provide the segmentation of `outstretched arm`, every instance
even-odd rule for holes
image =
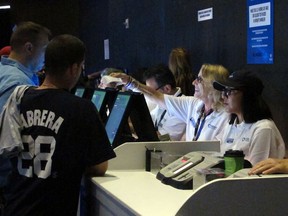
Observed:
[[[164,99],[164,94],[161,93],[141,83],[130,76],[124,73],[113,73],[109,75],[111,76],[121,78],[122,81],[125,85],[125,87],[134,91],[137,91],[142,93],[153,102],[157,104],[161,107],[165,109],[166,109],[166,107]]]

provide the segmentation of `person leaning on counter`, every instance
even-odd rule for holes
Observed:
[[[0,154],[4,157],[10,159],[12,167],[3,194],[6,201],[3,212],[3,216],[36,216],[40,215],[47,216],[55,215],[76,216],[77,212],[81,179],[83,174],[94,176],[104,175],[108,166],[108,160],[116,156],[110,144],[104,127],[94,104],[89,100],[83,99],[74,95],[69,92],[78,80],[84,66],[85,47],[82,41],[71,35],[59,35],[48,44],[45,54],[45,66],[46,74],[44,82],[38,87],[23,85],[16,87],[11,96],[8,100],[1,115]]]

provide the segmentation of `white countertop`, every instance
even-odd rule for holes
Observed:
[[[124,205],[140,215],[145,215],[150,216],[155,215],[159,216],[162,215],[164,216],[175,215],[179,209],[185,202],[193,193],[193,190],[183,190],[174,188],[168,185],[162,183],[157,179],[155,175],[149,172],[141,171],[108,171],[104,177],[95,177],[91,180],[98,186],[118,200]]]

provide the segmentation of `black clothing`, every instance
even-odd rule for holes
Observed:
[[[105,129],[100,119],[97,111],[92,102],[78,97],[71,94],[67,91],[58,89],[47,89],[43,90],[29,89],[23,97],[21,102],[20,111],[24,127],[21,132],[24,149],[24,151],[20,152],[18,158],[11,159],[13,170],[8,179],[8,183],[3,192],[7,202],[3,215],[17,216],[18,215],[25,216],[58,215],[75,216],[77,212],[80,185],[81,179],[86,167],[95,165],[115,157],[115,154],[108,140]]]

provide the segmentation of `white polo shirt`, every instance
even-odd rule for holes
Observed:
[[[257,123],[247,123],[243,122],[240,124],[235,124],[227,125],[223,130],[223,136],[218,138],[221,142],[221,154],[230,149],[237,150],[242,150],[245,155],[245,159],[249,161],[253,165],[269,157],[276,158],[283,158],[285,155],[285,144],[279,131],[276,125],[272,120],[265,119],[255,122]]]
[[[204,104],[203,101],[192,96],[179,97],[175,97],[168,95],[164,95],[165,104],[166,104],[168,113],[175,116],[182,121],[186,123],[186,141],[193,141],[194,133],[197,121],[201,113],[201,110]],[[218,111],[214,111],[206,117],[205,122],[202,128],[199,136],[198,141],[212,140],[216,140],[216,136],[221,132],[223,128],[229,121],[229,115],[224,110]]]
[[[185,132],[186,128],[186,122],[184,122],[179,119],[175,116],[168,113],[164,109],[160,108],[157,104],[157,107],[150,112],[154,125],[158,127],[158,131],[161,135],[168,134],[169,134],[171,140],[178,141],[180,141]],[[180,95],[181,95],[181,89],[177,87],[177,92],[172,96],[176,97]],[[182,97],[184,96],[183,94]]]

